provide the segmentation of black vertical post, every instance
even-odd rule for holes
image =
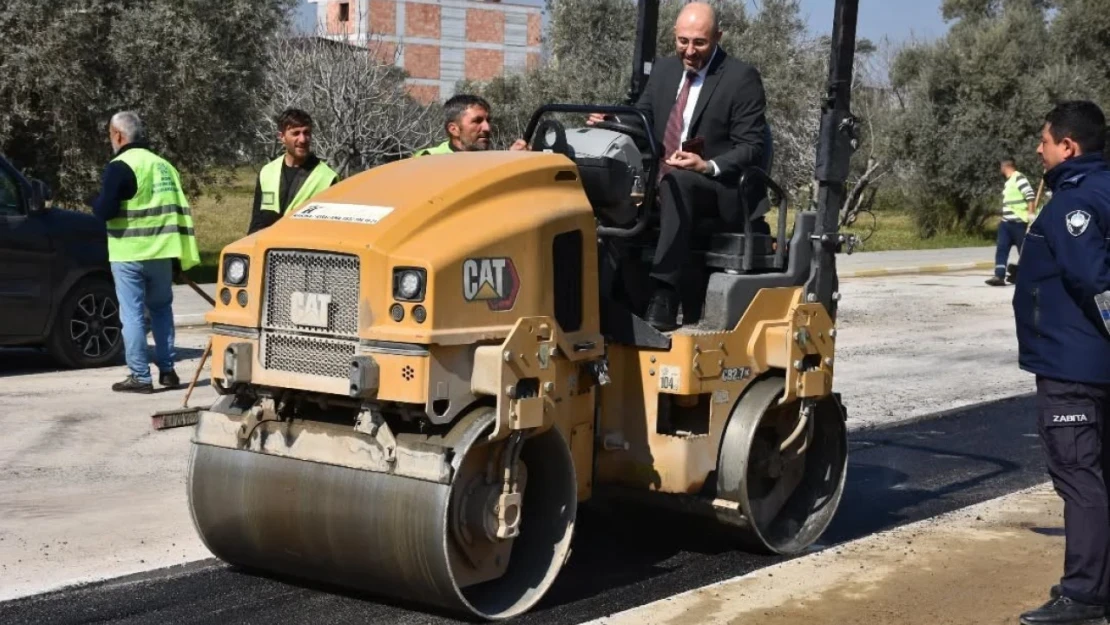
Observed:
[[[816,156],[815,180],[818,186],[817,226],[813,241],[814,251],[810,277],[805,289],[807,301],[823,303],[831,313],[837,284],[835,255],[839,242],[839,227],[840,213],[846,198],[846,187],[852,154],[857,146],[855,119],[850,111],[859,0],[836,0],[827,91],[823,104],[818,146]]]
[[[649,67],[655,61],[658,18],[659,0],[639,0],[637,12],[637,28],[630,88],[628,95],[628,104],[634,104],[639,98],[645,89],[650,71]]]

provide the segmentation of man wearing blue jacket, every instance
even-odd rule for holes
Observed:
[[[1110,475],[1110,426],[1110,337],[1095,298],[1110,290],[1110,176],[1103,153],[1107,132],[1104,114],[1094,103],[1062,102],[1047,116],[1038,150],[1044,162],[1046,185],[1054,196],[1034,221],[1026,237],[1013,299],[1022,369],[1036,375],[1038,429],[1054,486],[1064,502],[1066,543],[1063,576],[1045,605],[1020,617],[1023,625],[1105,623],[1104,614],[1110,599],[1110,519],[1107,480]]]

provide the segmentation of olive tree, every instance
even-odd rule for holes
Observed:
[[[286,32],[272,39],[266,59],[265,99],[256,128],[261,146],[269,150],[276,149],[274,118],[287,107],[302,108],[313,116],[314,125],[313,140],[315,152],[323,158],[343,177],[407,155],[430,144],[440,132],[440,107],[423,106],[408,95],[405,86],[405,73],[394,65],[400,50],[392,51],[377,38],[371,38],[367,44],[355,44],[329,39],[319,30],[315,36],[300,36]]]
[[[906,47],[895,60],[890,79],[902,105],[890,128],[893,154],[901,162],[907,199],[923,235],[953,229],[976,230],[997,212],[997,195],[1002,185],[997,164],[1002,157],[1014,155],[1020,168],[1035,179],[1042,172],[1035,150],[1044,114],[1060,99],[1080,97],[1097,98],[1101,81],[1096,74],[1083,68],[1090,60],[1072,55],[1054,55],[1045,52],[1073,37],[1051,21],[1044,0],[947,0],[943,6],[945,17],[955,20],[948,35],[937,42]],[[1069,16],[1066,4],[1057,21]]]
[[[19,167],[51,184],[59,201],[80,201],[96,191],[101,171],[111,156],[106,127],[112,114],[125,108],[137,111],[143,117],[152,146],[179,168],[190,193],[240,161],[254,139],[252,122],[257,118],[257,95],[263,87],[267,37],[287,23],[294,0],[125,0],[6,0],[0,19],[0,116],[0,147]]]

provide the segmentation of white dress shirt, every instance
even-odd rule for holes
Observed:
[[[683,123],[680,142],[686,142],[688,133],[701,89],[705,81],[710,66],[715,59],[719,50],[715,47],[710,59],[697,73],[691,85],[686,106],[683,113]],[[675,95],[676,102],[686,81],[686,71],[684,67]],[[710,168],[708,175],[715,177],[719,175],[720,171],[716,164],[712,161],[707,161]]]

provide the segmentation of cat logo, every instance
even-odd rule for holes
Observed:
[[[490,310],[500,312],[507,311],[512,309],[520,287],[518,274],[512,261],[506,257],[499,258],[485,258],[467,259],[463,264],[463,295],[467,302],[486,301]]]

